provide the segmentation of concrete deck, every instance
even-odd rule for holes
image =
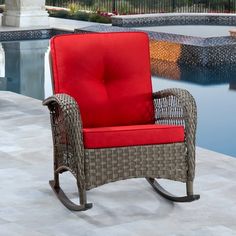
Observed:
[[[45,26],[27,27],[15,27],[1,26],[2,16],[2,14],[0,14],[0,32],[4,31],[18,31],[27,30],[46,29],[52,28],[69,31],[73,31],[76,29],[84,28],[85,27],[98,25],[99,23],[92,22],[82,21],[67,19],[57,18],[53,17],[49,17],[49,23],[50,25],[46,27]],[[110,24],[104,24],[107,25],[112,25]]]
[[[50,26],[51,28],[55,28],[63,30],[69,30],[74,31],[74,29],[78,29],[90,26],[95,26],[99,24],[99,23],[83,21],[73,20],[67,19],[63,19],[50,17],[49,20]],[[107,25],[112,25],[110,24],[104,24]]]
[[[147,31],[159,32],[173,34],[190,36],[195,37],[207,38],[212,37],[219,37],[230,36],[230,30],[231,32],[234,28],[235,30],[235,26],[228,26],[216,25],[218,26],[212,25],[178,25],[176,26],[170,25],[168,26],[154,26],[142,27],[142,30]],[[140,30],[140,27],[134,27],[138,30]]]
[[[145,180],[141,179],[122,181],[105,185],[88,192],[88,200],[94,204],[93,208],[85,212],[70,212],[60,203],[48,185],[48,181],[52,176],[52,149],[51,134],[49,122],[49,114],[46,108],[41,105],[41,101],[9,92],[0,92],[0,182],[0,236],[74,236],[91,236],[95,235],[108,236],[141,236],[145,235],[152,236],[162,235],[181,236],[185,235],[192,236],[207,236],[211,235],[218,236],[227,236],[236,235],[236,159],[203,149],[197,147],[197,170],[195,182],[195,192],[201,194],[201,200],[192,203],[175,204],[168,201],[156,194]],[[72,198],[76,198],[75,189],[75,181],[67,174],[63,180],[63,186]],[[179,187],[184,188],[183,184],[165,182],[171,192],[179,192]]]

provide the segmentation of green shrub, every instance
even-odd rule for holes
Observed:
[[[108,17],[102,16],[96,13],[92,13],[89,18],[89,21],[93,22],[104,23],[111,23],[111,19]]]
[[[73,18],[74,19],[84,21],[89,21],[90,14],[86,12],[79,11],[77,12],[72,16]]]
[[[55,17],[67,19],[71,19],[84,21],[88,21],[102,23],[111,23],[111,19],[106,13],[102,13],[105,15],[101,15],[97,13],[94,13],[82,11],[77,11],[72,14],[70,11],[62,10],[50,10],[49,13],[50,17]]]
[[[68,8],[71,15],[73,15],[77,13],[80,9],[80,5],[76,3],[72,3],[68,5]]]
[[[51,17],[66,18],[68,18],[69,14],[69,12],[65,10],[55,10],[57,11],[53,10],[55,11],[49,11],[50,18]]]

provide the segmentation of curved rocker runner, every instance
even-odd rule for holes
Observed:
[[[191,202],[200,199],[200,195],[194,195],[190,193],[188,195],[180,197],[172,194],[165,190],[155,179],[151,178],[146,178],[147,180],[157,193],[161,195],[163,197],[171,201],[176,202]]]

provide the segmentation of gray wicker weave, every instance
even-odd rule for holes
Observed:
[[[178,89],[167,89],[153,94],[155,109],[155,122],[159,124],[180,124],[185,126],[185,142],[181,143],[165,144],[113,148],[85,149],[83,143],[82,124],[79,107],[73,98],[65,94],[57,94],[45,100],[43,104],[48,106],[51,116],[52,133],[54,146],[54,180],[49,182],[64,205],[72,210],[85,210],[92,207],[92,204],[88,204],[86,198],[86,190],[114,181],[131,178],[141,177],[145,177],[157,192],[169,200],[180,202],[185,202],[199,199],[199,195],[193,195],[193,182],[195,171],[195,139],[197,115],[196,114],[196,105],[194,99],[186,90]],[[70,171],[76,179],[79,191],[80,205],[76,205],[68,199],[61,189],[59,183],[59,174],[65,171]],[[187,195],[183,197],[177,197],[164,190],[157,182],[154,178],[162,178],[179,181],[186,183],[187,189]]]

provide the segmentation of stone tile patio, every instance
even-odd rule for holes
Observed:
[[[59,18],[49,17],[49,22],[50,26],[47,27],[43,26],[25,27],[17,27],[1,26],[0,28],[0,32],[4,31],[15,31],[15,30],[19,31],[23,30],[42,29],[47,29],[52,28],[70,31],[74,31],[74,29],[78,29],[90,26],[94,26],[99,24],[98,23],[83,21],[73,20],[69,19],[65,19]],[[2,15],[0,12],[0,24],[2,21]],[[108,25],[112,25],[110,24],[105,24]]]
[[[236,235],[236,159],[197,147],[197,170],[195,184],[195,192],[201,194],[201,200],[192,203],[182,204],[174,204],[157,195],[145,180],[141,179],[122,181],[105,185],[88,192],[88,200],[94,204],[93,208],[85,212],[70,212],[58,201],[48,184],[48,180],[52,177],[52,150],[51,133],[49,123],[49,114],[46,108],[41,105],[41,101],[9,92],[0,92],[0,183],[0,236],[7,236],[51,236],[55,235],[59,236],[74,235],[129,236],[146,235],[150,236],[163,235],[180,236],[184,235],[193,236],[202,236],[206,235],[223,236]],[[76,199],[75,182],[70,175],[65,175],[62,182],[64,188],[72,198]],[[165,182],[169,190],[179,192],[179,188],[184,189],[183,184]]]

